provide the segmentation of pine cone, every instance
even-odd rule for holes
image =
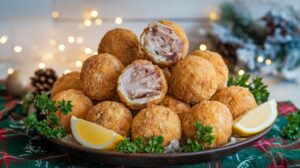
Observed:
[[[36,71],[35,70],[34,77],[31,77],[31,85],[35,88],[35,92],[40,93],[42,93],[47,92],[51,90],[55,81],[57,80],[57,76],[55,71],[53,69],[47,68],[49,69],[40,69]]]

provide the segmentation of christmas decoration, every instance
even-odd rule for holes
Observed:
[[[5,88],[7,92],[15,97],[20,97],[26,94],[29,88],[30,82],[29,78],[21,71],[15,70],[12,74],[8,75],[8,76],[5,81]]]
[[[56,73],[53,69],[49,68],[45,69],[40,69],[36,71],[35,70],[34,77],[31,77],[31,85],[35,88],[35,92],[37,93],[41,93],[50,91],[51,90],[54,83],[57,79],[57,77]]]
[[[235,70],[244,69],[251,71],[259,71],[265,74],[271,74],[282,77],[289,80],[294,80],[300,83],[300,16],[298,12],[291,8],[279,12],[269,11],[262,17],[258,19],[252,18],[246,7],[239,3],[236,4],[226,3],[221,6],[221,13],[220,20],[212,24],[211,29],[209,34],[216,47],[229,63],[236,65]]]

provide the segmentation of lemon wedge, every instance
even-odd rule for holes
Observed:
[[[73,115],[71,118],[71,129],[73,136],[77,142],[86,147],[102,150],[113,150],[120,141],[123,140],[123,137],[115,132],[111,130],[105,128],[94,123],[81,119],[77,118]]]
[[[239,117],[234,121],[233,130],[237,135],[244,136],[249,136],[257,133],[260,132],[268,127],[276,120],[278,113],[277,108],[277,104],[275,100],[271,100],[267,102],[266,102],[247,112],[243,115]]]

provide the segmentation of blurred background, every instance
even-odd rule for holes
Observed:
[[[212,50],[220,52],[229,66],[233,73],[242,74],[246,72],[264,76],[265,81],[270,85],[271,97],[280,100],[291,100],[300,108],[300,15],[300,0],[283,1],[275,0],[255,0],[251,1],[241,0],[212,0],[208,1],[202,0],[117,0],[34,0],[0,0],[0,79],[4,79],[18,69],[29,77],[38,69],[53,68],[59,75],[73,71],[79,71],[84,60],[91,55],[96,54],[100,40],[108,30],[118,27],[130,29],[139,36],[145,26],[151,21],[161,19],[167,19],[175,21],[182,25],[188,36],[190,43],[190,52],[197,49],[206,50]]]

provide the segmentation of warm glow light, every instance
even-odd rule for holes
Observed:
[[[73,36],[69,36],[68,39],[69,44],[70,43],[74,43],[75,42],[75,38]]]
[[[76,67],[81,67],[83,63],[79,60],[75,62]]]
[[[84,51],[84,53],[88,55],[92,53],[92,49],[90,48],[85,48]]]
[[[258,62],[261,63],[265,60],[264,59],[262,56],[258,56],[257,59]]]
[[[268,59],[265,60],[266,65],[268,65],[272,64],[272,60]]]
[[[102,19],[98,18],[100,19],[96,19],[95,22],[95,24],[99,26],[100,25],[102,24]]]
[[[51,46],[55,46],[56,44],[56,40],[52,39],[51,40],[50,38],[49,43]]]
[[[208,47],[204,44],[201,44],[199,47],[200,50],[205,51],[207,48]]]
[[[121,25],[123,21],[121,17],[117,17],[116,19],[115,17],[115,23],[119,25],[120,23]]]
[[[18,53],[22,52],[22,47],[20,46],[15,46],[14,49],[15,52]]]
[[[219,19],[219,17],[217,13],[215,12],[211,12],[209,16],[210,20],[214,21]]]
[[[14,73],[14,69],[13,68],[9,68],[7,71],[8,74],[10,75]]]
[[[87,19],[85,20],[84,21],[84,25],[87,27],[91,26],[92,23],[91,20]]]
[[[90,16],[93,18],[97,17],[98,15],[98,11],[94,10],[93,10],[90,12]]]
[[[84,40],[83,39],[82,37],[77,37],[77,40],[76,38],[77,43],[82,44]]]
[[[8,38],[8,36],[4,35],[0,37],[0,43],[5,44],[7,42]]]
[[[59,45],[58,46],[58,50],[60,51],[64,51],[65,49],[65,45],[61,44]]]
[[[241,69],[241,70],[238,71],[238,73],[240,76],[245,74],[245,71]]]
[[[58,18],[60,15],[57,11],[53,11],[52,14],[53,19],[54,18]]]
[[[67,74],[71,72],[71,70],[67,69],[64,71],[64,74]]]
[[[42,62],[38,64],[38,66],[40,69],[44,69],[46,67],[45,63]]]

